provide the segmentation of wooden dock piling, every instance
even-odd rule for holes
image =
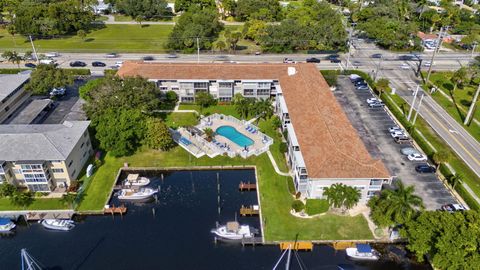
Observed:
[[[243,182],[240,182],[239,186],[239,190],[242,191],[251,191],[256,190],[256,185],[257,184],[248,182],[246,183],[242,181]]]
[[[122,216],[127,212],[127,208],[123,205],[119,207],[111,206],[113,207],[105,207],[104,210],[104,214],[111,214],[112,216],[116,214],[120,214]]]
[[[247,207],[243,205],[242,205],[240,209],[240,215],[243,216],[255,216],[259,215],[259,206],[257,205],[251,205]]]

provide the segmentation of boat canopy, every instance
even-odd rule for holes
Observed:
[[[0,218],[0,226],[6,225],[10,223],[11,221],[10,219],[6,218]]]
[[[372,249],[370,245],[368,244],[356,244],[357,250],[358,252],[363,253],[371,253],[372,251]]]
[[[140,174],[130,174],[127,176],[127,180],[130,181],[136,181],[138,179],[139,175]]]
[[[228,231],[238,231],[239,227],[239,223],[235,221],[231,222],[227,222],[226,227]]]

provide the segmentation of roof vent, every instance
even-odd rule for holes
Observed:
[[[295,75],[296,73],[296,68],[294,67],[288,67],[288,71],[287,71],[289,76]]]

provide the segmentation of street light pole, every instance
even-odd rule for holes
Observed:
[[[199,37],[196,38],[197,48],[197,64],[199,63],[200,59],[200,50],[199,41]]]
[[[35,59],[37,62],[38,63],[39,61],[37,53],[31,36],[30,34],[29,37],[33,50],[35,58]]]
[[[408,121],[410,121],[411,115],[412,114],[416,99],[417,95],[419,91],[419,85],[417,85],[417,87],[414,93],[413,101],[412,102],[407,118]]]
[[[355,23],[351,23],[351,29],[349,33],[348,42],[348,51],[346,63],[346,68],[348,71],[350,59],[351,50],[350,52],[351,44],[351,40],[354,29]]]
[[[444,31],[446,32],[448,28],[447,26],[445,30],[443,27],[442,27],[440,31],[435,49],[432,55],[431,62],[429,67],[428,72],[426,79],[426,85],[428,86],[431,73],[437,51],[440,49],[443,38]]]
[[[374,77],[374,81],[376,81],[377,76],[380,70],[382,62],[383,62],[383,55],[380,59],[375,72]]]
[[[476,47],[478,44],[479,43],[475,42],[474,41],[471,55],[472,60],[474,57],[474,55]]]
[[[480,85],[479,85],[476,91],[471,104],[468,111],[467,116],[466,116],[464,121],[464,125],[467,125],[470,120],[470,119],[473,114],[474,109],[480,93]]]
[[[412,126],[415,125],[416,120],[420,110],[424,96],[426,95],[424,94],[422,94],[422,96],[420,98],[419,104],[414,117],[412,124]]]

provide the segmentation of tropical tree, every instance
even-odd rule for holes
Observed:
[[[215,132],[210,128],[206,128],[205,127],[204,132],[206,136],[208,141],[212,141],[215,135]]]
[[[17,188],[13,185],[9,183],[4,182],[3,184],[0,184],[0,198],[6,197],[10,197],[11,196],[16,192]]]
[[[242,33],[238,31],[234,31],[236,32],[228,32],[228,35],[225,36],[226,40],[229,45],[230,49],[232,49],[234,53],[236,50],[236,48],[238,43],[242,37]]]
[[[245,98],[241,93],[236,93],[233,98],[232,101],[233,104],[235,104],[241,101],[242,100],[246,99]]]
[[[385,78],[382,78],[378,80],[376,84],[376,88],[379,94],[379,98],[381,98],[382,93],[388,90],[389,86],[389,80]]]
[[[81,29],[77,31],[77,36],[81,39],[83,40],[81,41],[85,41],[85,39],[87,34],[85,30]]]
[[[448,162],[450,158],[450,153],[444,150],[440,150],[440,151],[434,153],[433,155],[433,159],[437,165],[437,169],[443,164]]]
[[[17,64],[18,68],[20,63],[23,59],[16,51],[4,51],[6,52],[2,53],[2,57],[6,59],[7,61],[12,63],[13,64]]]
[[[195,100],[196,104],[200,105],[201,109],[206,108],[216,103],[216,101],[212,95],[206,92],[198,92],[195,96]]]
[[[270,100],[268,99],[262,99],[255,102],[252,107],[253,111],[257,118],[257,122],[261,119],[266,120],[271,118],[274,112],[273,107]]]
[[[464,183],[463,182],[463,178],[464,178],[462,174],[458,173],[457,173],[452,176],[451,176],[449,180],[450,180],[450,183],[453,189],[455,190],[456,185]]]
[[[148,118],[146,122],[146,129],[145,133],[144,144],[153,149],[160,149],[166,151],[170,149],[175,145],[171,135],[167,126],[164,122],[157,118]]]
[[[224,49],[227,47],[226,43],[222,40],[219,40],[215,42],[214,47],[218,49],[220,51],[226,50]]]
[[[37,67],[31,74],[29,82],[26,84],[25,89],[30,92],[34,95],[47,95],[53,88],[58,87],[64,87],[73,84],[73,76],[68,74],[65,69],[61,69],[57,68],[53,65],[46,65],[42,64],[37,66]]]
[[[359,201],[361,197],[361,193],[357,188],[345,185],[341,183],[336,183],[324,189],[323,194],[326,198],[330,206],[336,208],[340,208],[344,212],[349,209],[355,206]]]
[[[463,83],[467,80],[468,76],[468,69],[465,67],[461,67],[461,68],[457,70],[453,73],[451,77],[451,81],[454,82],[454,87],[452,91],[452,95],[454,93],[457,88],[457,86],[463,86]]]
[[[77,197],[77,194],[75,193],[67,192],[67,193],[62,195],[61,202],[66,205],[67,205],[71,208],[73,208],[74,203]]]
[[[34,198],[33,193],[29,191],[27,192],[25,192],[15,191],[10,198],[10,200],[13,205],[20,206],[24,207],[24,208],[32,204],[34,200]]]
[[[235,104],[235,108],[237,112],[240,116],[241,118],[246,119],[249,115],[251,112],[251,102],[249,99],[243,98],[244,99],[240,99],[233,104]]]
[[[135,21],[141,26],[142,25],[142,21],[144,21],[144,17],[140,15],[139,15],[135,17]]]
[[[411,219],[417,211],[417,209],[423,209],[423,204],[422,199],[418,196],[414,194],[414,186],[406,186],[400,181],[395,182],[395,189],[384,189],[378,197],[371,198],[368,203],[371,210],[371,217],[375,224],[381,227],[392,226],[399,224],[403,224]]]

